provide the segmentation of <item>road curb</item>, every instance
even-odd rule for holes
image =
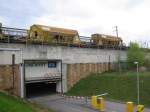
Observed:
[[[63,97],[69,99],[77,99],[82,100],[87,98],[83,96],[69,96],[62,94],[60,95]]]

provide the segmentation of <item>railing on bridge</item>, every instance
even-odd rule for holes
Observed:
[[[0,30],[0,35],[1,33],[0,40],[4,42],[9,42],[7,43],[11,42],[15,42],[20,41],[21,42],[22,41],[26,41],[26,37],[28,36],[28,30],[24,29],[12,28],[5,27],[1,27]]]
[[[124,49],[128,48],[124,45],[120,46],[106,45],[97,45],[92,43],[91,41],[91,37],[85,36],[80,36],[81,43],[79,44],[60,42],[55,43],[57,42],[46,43],[40,42],[41,43],[37,42],[30,42],[27,37],[28,37],[28,30],[26,29],[11,28],[7,27],[0,27],[0,42],[9,43],[23,43],[30,44],[28,43],[36,44],[40,44],[45,45],[43,44],[49,45],[47,44],[54,45],[66,46],[73,47],[89,48],[95,48],[106,49],[104,48],[109,49]]]

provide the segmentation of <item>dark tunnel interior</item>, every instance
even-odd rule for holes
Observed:
[[[37,82],[39,83],[30,83],[26,84],[26,97],[28,98],[42,96],[56,93],[56,83],[41,82]]]

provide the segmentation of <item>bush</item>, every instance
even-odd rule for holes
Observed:
[[[138,44],[139,43],[130,43],[130,46],[127,52],[127,57],[128,67],[130,68],[134,68],[135,66],[134,62],[138,62],[139,64],[139,66],[143,66],[144,64],[144,57],[145,57],[143,52],[140,48]]]
[[[150,59],[145,59],[145,65],[148,70],[150,70]]]

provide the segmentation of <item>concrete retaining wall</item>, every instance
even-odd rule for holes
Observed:
[[[13,77],[13,69],[12,65],[0,65],[0,89],[8,92],[11,94],[13,94],[19,96],[20,96],[20,85],[21,87],[20,82],[20,78],[19,65],[15,65],[14,68],[14,80]],[[14,82],[14,87],[13,85]]]
[[[19,64],[24,62],[24,60],[53,60],[59,59],[57,60],[62,60],[62,66],[63,82],[63,87],[64,93],[81,79],[85,77],[91,73],[102,72],[107,71],[112,68],[110,67],[108,63],[112,63],[117,61],[119,54],[121,59],[122,60],[126,60],[126,51],[121,51],[110,49],[89,48],[70,47],[64,46],[60,46],[40,45],[35,45],[27,44],[29,45],[21,44],[16,44],[0,43],[0,56],[1,60],[0,61],[0,65],[11,65],[12,63],[12,54],[15,54],[15,64]],[[7,73],[0,72],[1,79],[2,79],[1,83],[0,84],[7,84],[7,81],[2,81],[6,80],[3,74],[7,74],[6,77],[8,77],[9,82],[10,86],[8,86],[10,89],[12,79],[11,78],[12,75],[10,67],[7,68],[9,72]],[[19,74],[19,68],[16,68],[16,77],[15,81],[16,83],[15,87],[16,89],[15,94],[18,94],[19,90],[20,82],[20,74],[22,74],[22,78],[24,76],[23,69]],[[24,85],[23,78],[22,79],[21,85],[22,95],[23,97],[23,91]],[[3,86],[0,87],[3,89],[7,89],[7,87],[6,87],[2,88]],[[60,89],[60,87],[61,83],[60,83],[58,88]]]
[[[0,46],[0,48],[9,48],[18,49],[18,48],[22,51],[18,52],[18,55],[16,55],[21,57],[16,58],[16,62],[21,63],[22,63],[22,60],[33,59],[58,59],[62,60],[63,63],[69,63],[67,64],[76,63],[100,63],[109,62],[113,62],[117,61],[119,53],[122,61],[126,59],[126,51],[120,51],[120,54],[118,50],[107,49],[89,48],[70,47],[64,46],[59,46],[37,45],[31,45],[17,44],[13,44],[1,43]],[[6,59],[8,57],[9,59],[9,54],[4,54]]]
[[[68,64],[67,67],[67,85],[68,89],[69,89],[81,79],[91,74],[92,73],[100,73],[114,69],[113,68],[113,64],[109,63],[83,63],[85,64],[81,63],[77,63],[79,64]]]

